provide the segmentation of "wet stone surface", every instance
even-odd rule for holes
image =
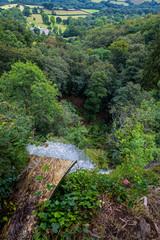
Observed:
[[[47,157],[43,157],[37,156],[32,155],[30,158],[28,166],[27,166],[16,185],[15,184],[14,194],[10,197],[9,202],[11,201],[16,208],[15,212],[12,215],[9,220],[5,225],[0,235],[0,239],[11,240],[15,239],[17,240],[21,240],[23,239],[28,240],[32,239],[33,232],[33,228],[36,224],[36,215],[38,214],[32,215],[33,211],[36,211],[37,204],[42,203],[49,199],[52,195],[56,187],[60,181],[70,169],[74,164],[75,162],[67,160],[57,159]],[[48,184],[49,188],[46,188]],[[53,186],[50,188],[51,185],[55,185]]]

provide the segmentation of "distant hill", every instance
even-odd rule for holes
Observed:
[[[155,2],[160,3],[160,0],[153,0],[155,1],[151,0],[132,0],[131,2],[135,3],[136,4],[140,4],[144,2]]]

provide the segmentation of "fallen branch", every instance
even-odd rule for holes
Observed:
[[[89,233],[91,237],[98,239],[100,239],[100,237],[96,234],[95,234],[88,230],[88,234]]]
[[[119,233],[127,226],[128,222],[128,220],[118,231],[116,237],[118,237]]]
[[[143,203],[144,205],[148,210],[147,201],[147,197],[145,196],[140,199],[145,201]]]

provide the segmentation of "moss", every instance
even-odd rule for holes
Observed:
[[[108,161],[107,155],[105,151],[100,149],[91,149],[85,148],[87,149],[83,149],[85,153],[89,156],[90,160],[94,163],[99,167],[103,169],[108,169],[108,165],[109,159]]]

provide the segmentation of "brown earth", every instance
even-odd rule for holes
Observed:
[[[143,203],[143,199],[135,206],[131,209],[128,209],[125,205],[116,203],[110,200],[107,196],[107,194],[103,194],[101,199],[104,203],[102,207],[102,213],[95,217],[89,228],[89,233],[93,239],[114,240],[160,240],[160,191],[152,189],[147,197],[147,208]]]

